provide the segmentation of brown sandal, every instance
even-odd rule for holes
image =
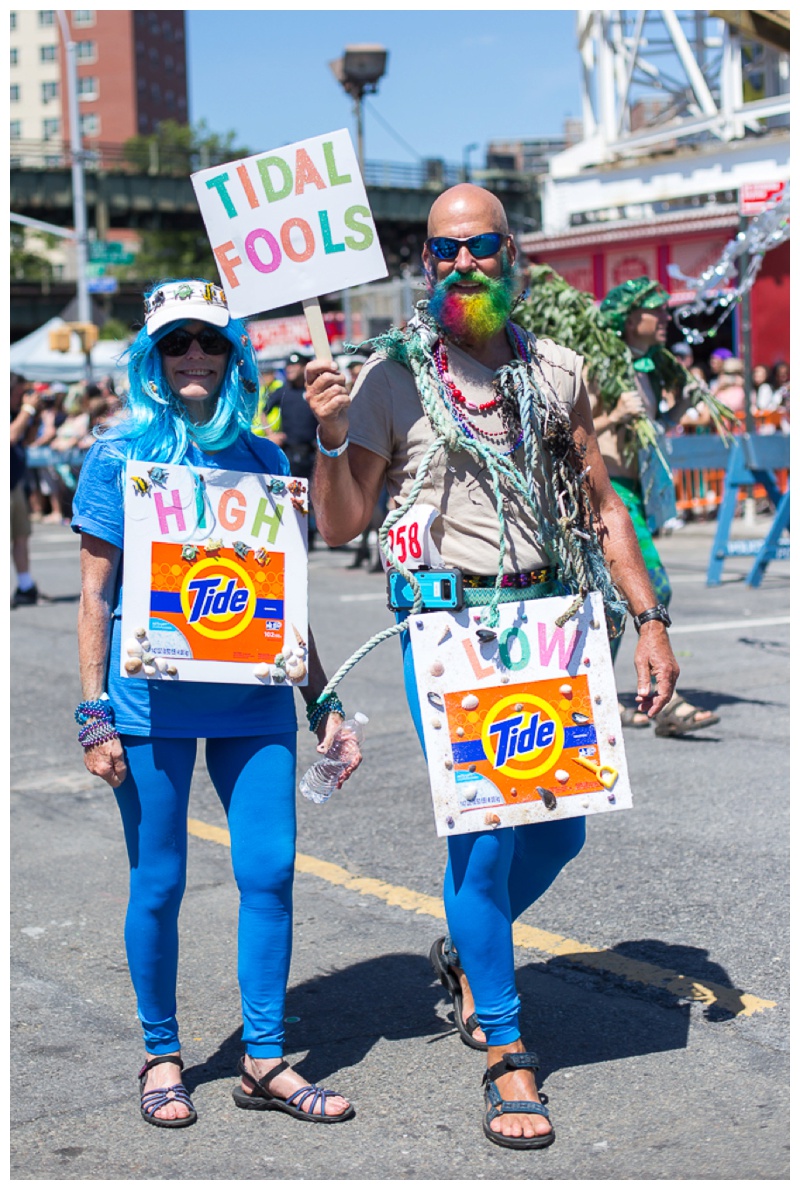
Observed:
[[[679,697],[655,715],[656,726],[655,735],[662,737],[678,736],[720,723],[720,717],[715,714],[709,714],[704,718],[698,719],[699,715],[707,714],[703,708],[691,707],[690,713],[681,715],[676,713],[679,707],[690,706],[686,699]]]
[[[649,727],[652,721],[647,717],[646,713],[635,707],[625,707],[620,703],[619,708],[620,719],[622,726],[638,729]]]

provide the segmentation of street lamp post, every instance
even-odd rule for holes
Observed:
[[[76,275],[78,322],[85,324],[91,323],[91,306],[88,288],[87,268],[88,258],[88,241],[84,178],[84,158],[81,139],[77,86],[77,47],[71,36],[65,11],[57,10],[65,52],[66,62],[65,82],[67,90],[70,127],[70,144],[72,163],[73,212],[75,231]],[[86,378],[91,380],[91,356],[86,351]]]
[[[362,103],[364,94],[376,93],[378,83],[385,73],[388,54],[385,48],[379,45],[353,45],[345,47],[343,58],[336,59],[330,63],[331,70],[346,92],[353,97],[357,129],[357,150],[359,165],[363,177],[365,164],[363,138],[363,116]]]
[[[478,143],[471,143],[463,148],[463,182],[471,182],[470,167],[470,154],[480,147]]]
[[[332,72],[345,91],[353,97],[357,137],[357,157],[362,179],[365,174],[364,140],[363,133],[363,96],[368,93],[376,93],[378,83],[385,73],[388,54],[383,46],[371,44],[346,46],[342,57],[329,63]],[[352,341],[352,316],[350,290],[345,288],[343,296],[343,310],[345,322],[345,337],[347,341]]]

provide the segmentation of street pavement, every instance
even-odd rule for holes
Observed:
[[[427,776],[404,703],[397,640],[381,644],[345,678],[339,690],[348,709],[370,715],[363,766],[346,788],[321,807],[300,800],[294,949],[287,1009],[287,1055],[305,1077],[346,1093],[357,1106],[354,1121],[323,1129],[274,1113],[238,1112],[230,1096],[241,1046],[235,950],[237,906],[221,809],[201,763],[197,766],[190,810],[189,881],[182,914],[179,1004],[187,1084],[201,1118],[193,1128],[168,1131],[146,1126],[139,1116],[136,1077],[143,1053],[121,937],[128,875],[114,796],[84,770],[72,712],[80,697],[75,629],[79,582],[78,541],[66,527],[35,526],[31,569],[47,601],[11,611],[11,1177],[18,1180],[279,1180],[376,1181],[788,1179],[788,1012],[789,562],[773,562],[757,590],[745,584],[752,558],[728,558],[719,587],[704,583],[715,525],[694,522],[658,543],[674,584],[672,642],[682,669],[679,690],[694,702],[720,712],[720,725],[681,739],[656,739],[652,728],[624,732],[635,808],[589,819],[587,846],[522,920],[516,953],[525,1041],[538,1052],[558,1140],[544,1152],[511,1152],[488,1143],[481,1130],[483,1056],[464,1047],[453,1029],[451,1007],[427,964],[428,949],[443,928],[440,894],[446,844],[435,835]],[[388,622],[382,576],[348,568],[351,551],[321,548],[310,555],[311,621],[329,673]],[[617,666],[620,694],[632,696],[634,632],[628,629]],[[299,771],[313,759],[313,738],[301,729]],[[739,537],[765,534],[770,519],[759,515],[754,528],[735,522]]]

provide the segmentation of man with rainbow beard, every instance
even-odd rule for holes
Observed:
[[[320,531],[330,546],[343,545],[363,531],[385,481],[391,510],[412,499],[409,515],[422,563],[460,569],[471,594],[492,596],[499,585],[526,589],[519,599],[577,591],[566,550],[547,551],[560,532],[551,477],[580,479],[586,514],[574,542],[606,604],[619,618],[626,605],[643,620],[635,658],[639,708],[652,717],[670,698],[679,671],[663,623],[653,614],[656,602],[627,512],[611,486],[597,447],[579,355],[521,330],[510,319],[516,296],[516,246],[501,202],[487,190],[465,182],[441,194],[432,205],[422,259],[430,295],[404,330],[392,330],[371,343],[373,352],[351,394],[331,360],[315,360],[306,368],[307,398],[318,420],[318,459],[313,488]],[[450,995],[461,1041],[486,1053],[484,1134],[491,1142],[514,1149],[544,1148],[556,1137],[533,1075],[539,1062],[521,1040],[511,923],[539,898],[585,843],[585,817],[449,836],[444,894],[448,933],[435,941],[429,955],[435,972]],[[421,743],[420,707],[407,632],[402,632],[406,694]],[[555,432],[561,449],[549,450]]]

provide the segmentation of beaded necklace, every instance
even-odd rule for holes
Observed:
[[[508,430],[504,427],[498,431],[491,431],[482,428],[470,420],[465,414],[449,401],[445,394],[444,401],[446,406],[456,422],[473,442],[479,436],[486,438],[492,447],[502,456],[511,456],[518,448],[524,439],[524,433],[521,429],[515,442],[507,450],[498,451],[499,443],[496,445],[490,440],[507,438]]]
[[[457,386],[449,369],[449,360],[443,341],[439,339],[434,349],[433,356],[439,380],[451,399],[468,409],[477,412],[482,412],[497,407],[501,399],[498,394],[494,394],[488,401],[478,404],[469,401]]]
[[[502,402],[502,394],[496,393],[487,401],[480,404],[468,401],[456,384],[449,370],[449,358],[441,336],[434,346],[432,355],[444,402],[456,422],[473,441],[480,437],[486,439],[496,451],[500,443],[492,440],[508,439],[509,429],[507,425],[499,430],[490,430],[480,426],[467,415],[466,410],[482,412],[498,407]],[[506,325],[507,336],[516,357],[527,363],[531,362],[527,342],[512,322]],[[503,457],[512,456],[524,440],[524,430],[520,427],[516,440],[508,449],[497,452]]]

